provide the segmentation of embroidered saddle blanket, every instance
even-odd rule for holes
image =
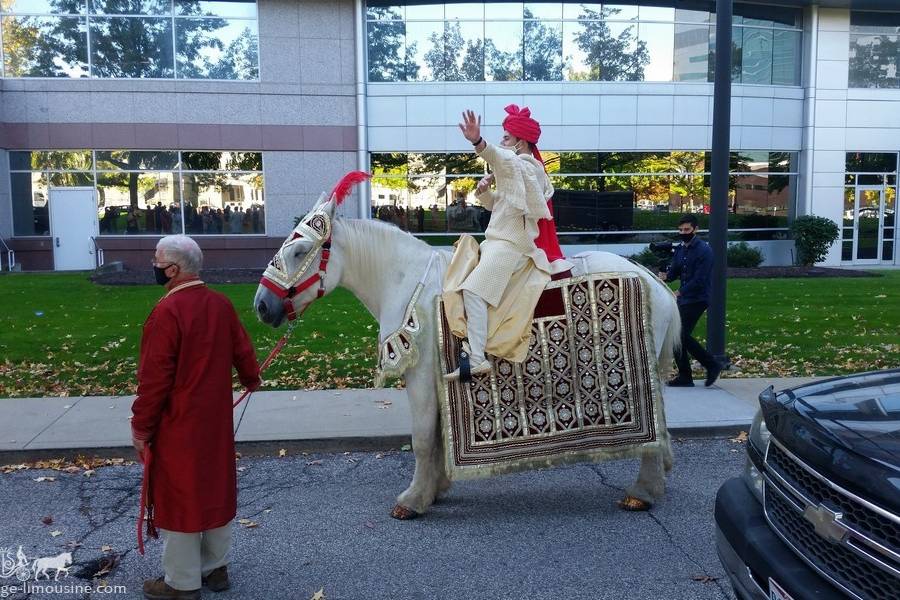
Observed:
[[[602,273],[549,282],[534,315],[527,357],[521,364],[491,357],[492,371],[467,383],[445,381],[439,376],[440,405],[447,470],[452,479],[476,478],[567,463],[639,456],[644,448],[660,446],[659,435],[666,428],[649,315],[649,295],[640,277],[631,273]],[[440,300],[438,300],[438,343],[442,374],[457,368],[461,341],[450,333]]]

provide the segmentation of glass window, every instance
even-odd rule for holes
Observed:
[[[257,10],[255,1],[239,0],[223,0],[219,1],[201,0],[175,0],[175,14],[187,16],[207,16],[230,17],[256,19],[257,15]]]
[[[107,173],[97,173],[98,213],[101,234],[115,235],[130,234],[158,234],[181,233],[180,191],[178,174],[171,172],[123,172]]]
[[[4,0],[0,5],[0,12],[6,13],[25,14],[69,14],[76,15],[85,14],[86,10],[85,0]]]
[[[418,75],[414,80],[421,81],[443,81],[445,76],[444,51],[444,22],[413,22],[407,21],[406,26],[406,46],[407,60],[415,63],[418,67]]]
[[[772,57],[772,85],[800,85],[801,69],[801,53],[802,33],[797,31],[774,29]]]
[[[452,81],[484,81],[484,61],[483,22],[472,22],[446,21],[445,25],[444,46],[444,65],[445,71],[443,80]]]
[[[91,54],[93,74],[96,77],[111,78],[172,78],[174,74],[172,28],[172,20],[165,18],[114,17],[91,19]]]
[[[639,10],[639,17],[641,21],[665,21],[672,22],[675,18],[675,9],[666,7],[657,7],[641,6]]]
[[[609,4],[603,3],[603,11],[606,18],[613,20],[637,20],[639,10],[638,6],[628,5]]]
[[[898,76],[898,60],[900,60],[900,35],[871,35],[851,34],[850,39],[849,72],[849,87],[854,88],[895,88],[900,87],[900,76]]]
[[[179,77],[197,79],[258,80],[258,31],[256,2],[248,0],[155,0],[9,0],[2,5],[5,15],[0,23],[5,77],[172,78],[176,76],[176,56]],[[87,13],[87,17],[74,16]]]
[[[258,78],[258,34],[256,21],[215,18],[185,18],[176,20],[177,78],[184,79],[252,80]]]
[[[386,82],[407,81],[407,70],[411,75],[410,79],[415,80],[418,74],[418,67],[413,60],[408,65],[406,60],[405,23],[401,21],[380,21],[367,23],[368,39],[367,51],[370,82]]]
[[[743,28],[736,26],[733,30],[732,49],[731,53],[732,57],[731,63],[732,81],[737,83],[741,83],[742,62]],[[713,83],[715,76],[716,30],[716,26],[710,26],[710,53],[708,65],[709,67],[709,76],[708,81]]]
[[[448,154],[446,157],[446,171],[448,175],[473,175],[479,178],[485,174],[485,162],[472,153],[461,153],[459,154]]]
[[[58,77],[79,78],[88,76],[87,45],[87,20],[81,17],[25,16],[6,16],[1,19],[4,72],[5,77]]]
[[[113,171],[122,170],[130,171],[135,170],[165,170],[177,168],[178,153],[166,151],[146,151],[114,150],[112,151],[96,151],[97,170],[109,170]]]
[[[532,21],[524,21],[524,54],[525,80],[532,81],[558,81],[563,79],[563,57],[562,22]]]
[[[444,5],[439,3],[435,4],[414,4],[406,6],[406,20],[444,20]]]
[[[262,175],[256,174],[213,173],[184,173],[183,178],[185,209],[185,228],[188,233],[199,234],[259,234],[265,232],[265,218],[262,188]]]
[[[639,28],[640,43],[645,45],[649,57],[649,61],[644,70],[644,81],[672,81],[673,77],[674,47],[674,25],[659,23],[647,23],[641,22]]]
[[[709,11],[692,10],[676,8],[675,13],[675,18],[676,22],[697,23],[709,23],[712,15]]]
[[[554,20],[558,20],[562,18],[562,4],[549,2],[544,3],[532,2],[526,2],[524,5],[523,14],[525,19]]]
[[[896,172],[897,168],[897,153],[847,153],[846,158],[846,171],[851,173],[855,172],[870,173],[885,173]]]
[[[482,21],[484,18],[484,3],[449,3],[445,5],[445,19],[450,20],[456,19],[475,20]]]
[[[485,22],[485,79],[491,81],[512,81],[521,80],[523,75],[523,22]]]
[[[519,2],[489,2],[484,4],[485,19],[521,19],[524,13],[523,7],[523,3]]]
[[[602,9],[602,4],[598,3],[573,3],[567,2],[563,4],[563,18],[568,20],[581,19],[598,18]]]
[[[376,3],[369,2],[366,11],[367,20],[403,20],[405,15],[405,6],[399,5],[386,5],[382,6]]]
[[[709,70],[709,26],[700,24],[676,24],[674,35],[674,81],[684,81],[707,82]]]
[[[589,40],[584,37],[585,26],[583,22],[577,21],[564,21],[563,26],[563,49],[565,79],[572,81],[581,81],[594,79],[588,58],[588,52],[584,48],[590,49]]]
[[[51,172],[49,175],[49,182],[51,187],[93,187],[94,180],[92,172]]]
[[[17,152],[16,167],[11,165],[11,169],[36,170],[77,171],[89,170],[93,168],[93,160],[91,151],[87,150],[79,151],[45,151]]]
[[[89,8],[91,14],[122,15],[168,15],[172,14],[172,5],[170,0],[89,0]]]
[[[773,33],[771,29],[744,27],[743,32],[741,82],[745,84],[751,84],[770,85],[772,81],[772,65]]]
[[[46,174],[38,172],[18,173],[10,173],[11,193],[13,216],[13,231],[15,236],[45,236],[50,234],[48,204],[49,193]]]

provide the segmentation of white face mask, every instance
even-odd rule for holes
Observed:
[[[501,141],[501,145],[506,148],[510,149],[517,153],[521,152],[519,146],[523,141],[524,140],[519,140],[513,145],[509,145],[503,144]]]

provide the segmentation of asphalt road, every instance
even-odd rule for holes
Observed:
[[[388,517],[396,495],[405,488],[413,473],[413,456],[407,452],[337,454],[240,459],[238,517],[259,525],[249,528],[237,526],[231,568],[232,590],[216,595],[204,589],[204,598],[254,600],[309,599],[321,588],[326,600],[514,600],[733,599],[733,594],[715,553],[713,511],[715,492],[725,479],[741,471],[744,447],[726,439],[676,442],[676,465],[668,481],[667,498],[648,513],[624,513],[614,506],[638,470],[636,460],[576,466],[456,484],[446,499],[417,521],[399,522]],[[31,469],[0,475],[0,549],[22,547],[28,557],[59,555],[68,541],[78,542],[70,575],[57,581],[75,593],[31,593],[30,598],[139,598],[142,580],[159,575],[161,542],[150,541],[146,557],[137,554],[135,533],[140,469],[136,465],[99,468],[92,476]],[[117,593],[83,593],[102,558],[117,555],[119,563],[101,580],[128,589]],[[15,583],[15,578],[0,578],[0,599]],[[55,477],[55,481],[34,481],[41,476]],[[41,522],[47,515],[54,520],[49,526]],[[20,592],[6,597],[27,597]]]

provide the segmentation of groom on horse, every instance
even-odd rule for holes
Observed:
[[[550,280],[570,276],[572,265],[563,258],[553,221],[551,199],[554,191],[536,144],[541,134],[540,124],[531,117],[530,109],[509,104],[503,124],[504,132],[499,147],[485,142],[480,133],[481,118],[469,110],[462,114],[464,122],[458,125],[464,136],[474,147],[475,153],[486,161],[492,172],[481,180],[474,195],[492,214],[480,249],[470,236],[462,236],[446,275],[444,300],[452,330],[457,335],[468,338],[470,350],[468,368],[464,365],[445,376],[449,381],[490,372],[492,366],[484,354],[488,348],[492,354],[521,363],[527,351],[532,315],[545,286]]]

